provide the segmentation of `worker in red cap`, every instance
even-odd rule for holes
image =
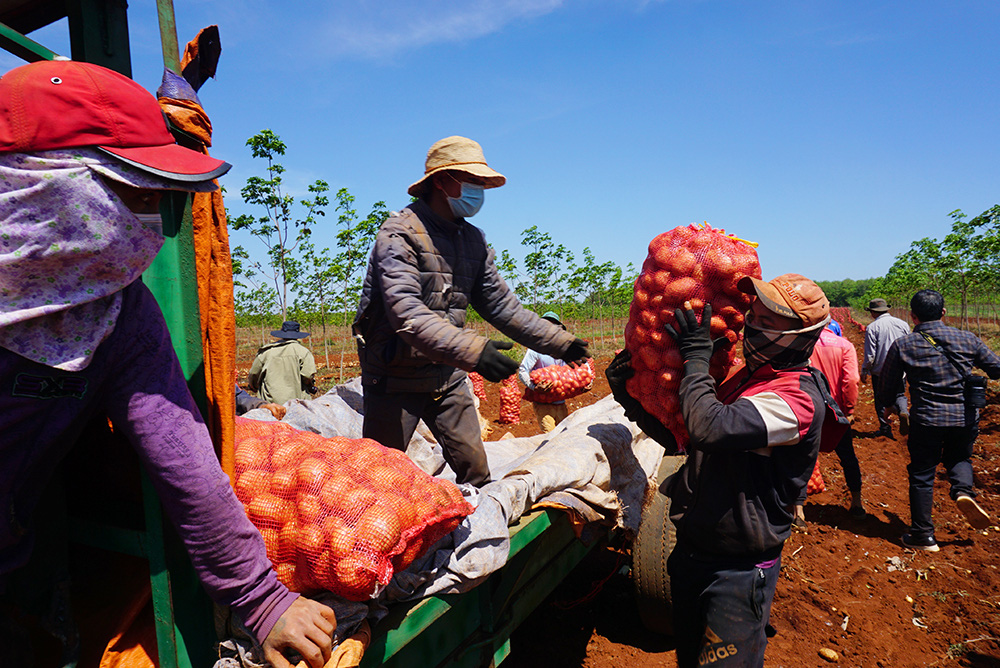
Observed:
[[[0,599],[33,548],[32,514],[58,463],[93,419],[108,421],[133,445],[206,590],[216,602],[230,607],[261,644],[265,658],[277,667],[290,665],[281,653],[292,649],[315,668],[329,659],[336,621],[332,609],[291,592],[276,578],[261,537],[246,516],[217,460],[209,433],[186,384],[161,313],[150,292],[139,279],[163,244],[158,204],[165,190],[209,192],[219,187],[212,180],[228,171],[229,164],[175,144],[155,98],[129,78],[96,65],[62,60],[23,65],[0,76],[0,503]],[[17,650],[0,642],[0,664],[7,665],[4,653]]]
[[[687,460],[669,484],[670,516],[676,528],[676,545],[668,560],[678,665],[682,668],[697,666],[762,666],[769,628],[769,614],[779,572],[782,547],[791,532],[794,504],[809,480],[819,452],[822,427],[833,402],[823,376],[808,366],[813,347],[830,318],[828,299],[814,282],[798,274],[786,274],[768,282],[745,276],[737,285],[743,292],[756,296],[746,316],[744,338],[745,366],[718,387],[708,368],[715,343],[710,338],[711,304],[705,306],[700,321],[689,304],[675,312],[677,327],[665,326],[676,341],[684,361],[684,375],[679,389],[682,412],[690,438]],[[630,417],[670,452],[678,450],[671,435],[625,391],[625,382],[632,372],[627,351],[621,352],[606,372],[613,394]]]

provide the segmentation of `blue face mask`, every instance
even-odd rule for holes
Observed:
[[[467,218],[475,215],[482,207],[484,200],[484,187],[468,183],[461,183],[461,194],[459,198],[448,197],[448,202],[452,212],[457,218]]]

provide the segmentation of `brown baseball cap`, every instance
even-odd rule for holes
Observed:
[[[738,283],[738,288],[746,294],[756,295],[768,310],[782,316],[801,320],[805,329],[827,322],[830,316],[830,304],[822,289],[813,281],[799,274],[785,274],[775,278],[768,282],[748,276],[743,277]]]

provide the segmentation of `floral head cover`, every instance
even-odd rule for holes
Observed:
[[[183,186],[139,172],[91,148],[77,148],[26,154],[0,152],[0,346],[36,362],[67,371],[80,371],[88,366],[99,344],[112,332],[121,309],[121,290],[137,279],[148,268],[163,243],[160,233],[140,222],[99,177],[104,176],[135,187],[158,189],[213,190],[212,182]]]

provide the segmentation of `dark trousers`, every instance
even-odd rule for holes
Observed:
[[[751,560],[708,561],[699,558],[678,544],[668,559],[678,668],[702,666],[725,667],[763,667],[767,638],[766,631],[780,567],[780,557],[767,564],[758,564]]]
[[[872,374],[871,377],[873,393],[873,403],[879,422],[881,429],[889,429],[890,427],[888,420],[883,415],[885,408],[889,407],[893,407],[899,414],[908,413],[907,401],[904,392],[894,396],[885,397],[878,391],[880,375]]]
[[[466,383],[462,381],[439,393],[384,392],[383,387],[365,387],[363,399],[364,413],[363,436],[374,440],[387,447],[405,451],[419,421],[423,419],[441,446],[445,460],[455,472],[459,483],[469,483],[479,487],[491,480],[478,418],[472,395]]]
[[[944,464],[950,485],[950,497],[955,500],[959,495],[976,496],[973,490],[973,472],[970,460],[979,430],[978,425],[958,427],[931,427],[913,424],[907,442],[911,462],[907,465],[911,519],[911,535],[915,537],[934,536],[934,526],[932,521],[933,487],[938,463]]]
[[[846,486],[851,492],[859,492],[862,487],[862,479],[859,462],[853,445],[853,429],[848,428],[835,449],[843,470]],[[796,505],[804,505],[807,497],[807,488],[803,487]]]

